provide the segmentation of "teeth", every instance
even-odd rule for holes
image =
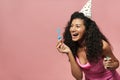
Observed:
[[[77,36],[79,34],[77,33],[75,34],[73,34],[73,36]]]

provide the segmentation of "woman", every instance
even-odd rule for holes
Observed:
[[[116,58],[112,52],[110,43],[109,42],[105,36],[101,33],[98,27],[94,21],[87,17],[82,13],[76,12],[74,12],[71,16],[71,18],[67,25],[65,29],[65,31],[63,35],[64,40],[59,40],[56,46],[58,51],[61,53],[63,53],[67,54],[68,57],[71,65],[71,70],[72,74],[76,79],[77,80],[82,80],[83,76],[83,72],[84,72],[86,80],[120,80],[120,77],[116,70],[119,66],[119,62],[117,58]]]

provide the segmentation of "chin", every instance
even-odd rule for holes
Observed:
[[[76,42],[80,39],[72,39],[72,41]]]
[[[78,37],[72,37],[72,41],[76,41],[75,42],[80,40],[81,38],[81,36],[76,36]]]

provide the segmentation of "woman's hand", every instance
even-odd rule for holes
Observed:
[[[70,48],[66,45],[64,44],[62,40],[59,40],[56,46],[57,50],[61,53],[66,53],[67,54],[71,52]]]
[[[56,46],[57,50],[61,53],[66,53],[69,59],[69,60],[71,67],[71,71],[74,78],[75,76],[76,80],[82,80],[83,74],[81,69],[77,63],[70,49],[67,45],[64,44],[62,40],[59,40]]]
[[[104,57],[103,64],[105,68],[105,69],[114,70],[115,69],[114,66],[114,62],[110,57],[106,57],[105,59]]]

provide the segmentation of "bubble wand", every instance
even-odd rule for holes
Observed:
[[[58,40],[61,40],[62,38],[60,28],[57,28],[57,29],[58,38],[57,36]]]

